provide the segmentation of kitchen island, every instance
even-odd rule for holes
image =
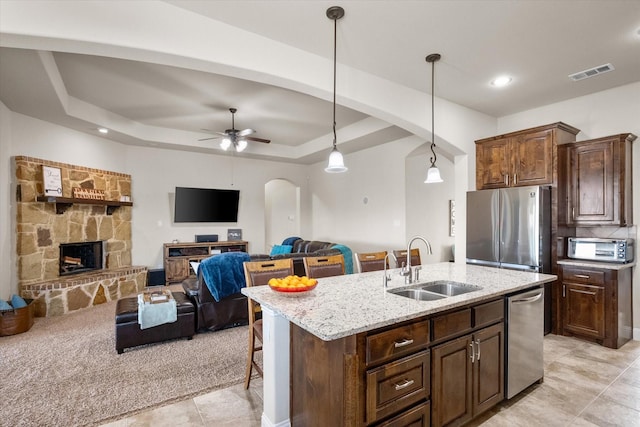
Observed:
[[[296,296],[274,292],[268,286],[244,288],[242,293],[262,304],[264,324],[264,409],[262,422],[264,426],[287,425],[289,420],[294,425],[374,425],[391,420],[406,405],[415,405],[414,416],[430,413],[430,345],[443,343],[451,338],[472,340],[472,358],[476,358],[474,343],[482,333],[498,331],[495,352],[503,362],[503,297],[508,294],[538,286],[556,279],[553,275],[520,272],[454,263],[422,265],[419,283],[443,280],[479,286],[479,290],[434,301],[418,301],[393,294],[387,291],[408,286],[397,270],[392,270],[388,288],[384,288],[382,271],[319,279],[318,287],[312,291]],[[409,395],[399,399],[393,394],[398,388],[407,390]],[[411,378],[389,383],[390,378],[404,375]],[[397,350],[389,350],[385,347],[390,339]],[[389,393],[388,401],[384,401],[384,393]]]

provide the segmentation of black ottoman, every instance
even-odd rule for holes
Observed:
[[[115,324],[116,349],[119,354],[123,353],[124,349],[150,343],[154,343],[172,339],[185,337],[190,340],[195,333],[195,312],[194,305],[184,293],[178,292],[172,292],[173,298],[175,299],[177,307],[177,322],[164,324],[142,330],[138,322],[138,302],[137,297],[124,298],[117,301],[116,309]]]

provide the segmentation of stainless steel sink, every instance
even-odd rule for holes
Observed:
[[[388,292],[401,296],[421,301],[433,301],[445,298],[464,294],[482,289],[482,287],[459,282],[447,281],[433,281],[435,282],[420,283],[407,288],[389,290]]]
[[[423,301],[432,301],[442,299],[446,297],[446,296],[426,291],[419,289],[409,288],[411,289],[389,290],[389,292],[397,295],[402,296],[416,300]]]
[[[455,296],[483,289],[478,286],[458,282],[446,281],[437,281],[426,284],[422,284],[417,287],[423,290],[447,296]]]

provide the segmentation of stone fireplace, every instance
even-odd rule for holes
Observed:
[[[93,306],[142,290],[146,282],[146,267],[131,266],[131,203],[115,206],[111,202],[121,200],[122,196],[131,196],[131,175],[16,155],[15,160],[16,194],[16,237],[18,285],[22,297],[33,299],[37,316],[50,316],[62,314]],[[43,166],[59,168],[62,182],[62,196],[50,199],[44,198]],[[104,193],[106,199],[101,202],[73,198],[73,188],[94,189]]]

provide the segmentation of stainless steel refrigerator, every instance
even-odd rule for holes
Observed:
[[[503,268],[549,273],[551,272],[551,196],[549,187],[538,186],[473,191],[467,193],[467,242],[466,251],[467,263],[484,265]]]
[[[532,186],[467,192],[467,263],[503,268],[544,273],[551,273],[551,191],[549,187]],[[507,398],[511,398],[534,382],[540,380],[543,374],[543,335],[551,331],[551,290],[536,289],[509,296],[506,300],[505,389]]]

